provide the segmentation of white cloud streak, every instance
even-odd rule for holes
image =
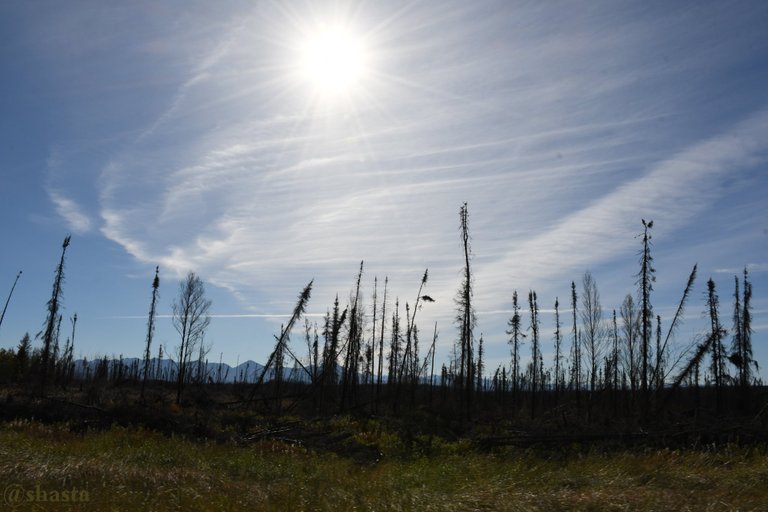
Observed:
[[[317,110],[282,73],[287,64],[274,62],[285,48],[258,33],[279,31],[273,26],[242,26],[223,35],[209,58],[178,80],[178,90],[134,143],[105,166],[98,185],[104,234],[142,262],[157,264],[180,276],[190,269],[234,293],[252,312],[288,310],[298,289],[316,276],[313,304],[330,305],[335,293],[350,289],[359,260],[366,260],[366,278],[391,276],[390,297],[410,295],[425,267],[430,269],[429,293],[439,301],[424,314],[450,320],[461,261],[457,227],[458,207],[467,200],[473,237],[476,304],[485,317],[503,318],[511,290],[538,287],[634,253],[640,218],[655,219],[660,239],[671,239],[716,203],[729,179],[747,173],[766,158],[768,111],[762,110],[711,129],[698,126],[687,102],[692,93],[677,82],[722,65],[727,52],[707,44],[669,45],[676,28],[692,26],[685,10],[663,19],[664,30],[646,20],[624,20],[610,8],[595,27],[584,13],[574,14],[554,37],[547,9],[539,6],[515,13],[521,25],[510,31],[505,16],[479,17],[457,26],[447,25],[452,16],[427,17],[429,9],[416,6],[400,24],[389,34],[379,34],[385,43],[379,72],[361,103],[336,111]],[[675,52],[670,62],[646,56],[661,51]],[[688,123],[686,132],[677,133],[681,119]]]
[[[749,263],[744,267],[740,267],[718,268],[713,271],[717,273],[732,274],[741,274],[746,268],[748,272],[752,273],[763,272],[768,271],[768,263]]]
[[[92,220],[85,214],[84,214],[76,202],[55,191],[51,191],[48,195],[54,204],[57,212],[65,221],[70,229],[75,233],[81,235],[89,232],[92,228]]]

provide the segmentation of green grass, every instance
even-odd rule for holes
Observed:
[[[331,453],[318,454],[273,440],[245,445],[197,442],[134,428],[113,427],[110,431],[82,434],[70,433],[67,425],[45,425],[25,420],[0,425],[0,489],[41,490],[50,493],[75,489],[88,492],[88,501],[79,503],[23,502],[12,507],[0,502],[1,510],[182,510],[186,511],[267,510],[422,510],[426,511],[511,510],[768,510],[768,451],[764,448],[727,447],[709,452],[650,451],[646,453],[622,452],[585,454],[575,449],[542,454],[529,450],[509,449],[493,453],[479,453],[466,442],[435,442],[430,456],[412,455],[389,433],[362,432],[359,437],[379,444],[385,456],[378,464],[363,465]]]

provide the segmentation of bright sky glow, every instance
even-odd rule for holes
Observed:
[[[366,49],[363,40],[352,32],[341,27],[330,26],[311,32],[301,44],[299,63],[303,78],[323,96],[347,95],[353,93],[355,88],[363,78],[366,72],[367,63]]]
[[[587,2],[301,0],[294,2],[103,2],[43,0],[39,2],[0,2],[0,177],[0,299],[3,303],[19,270],[24,270],[0,330],[0,347],[14,347],[25,333],[40,331],[62,239],[72,233],[64,292],[65,318],[78,313],[76,351],[83,355],[141,355],[155,265],[160,265],[160,314],[155,342],[171,349],[179,342],[168,318],[179,278],[192,269],[206,281],[215,316],[205,339],[213,344],[212,360],[266,360],[276,333],[303,286],[315,278],[308,318],[317,322],[336,297],[347,300],[362,259],[364,300],[370,314],[374,278],[389,278],[390,312],[396,298],[413,303],[424,268],[430,269],[426,292],[437,301],[420,310],[417,322],[425,333],[439,323],[438,359],[446,360],[456,335],[453,307],[462,264],[457,210],[468,201],[479,334],[483,334],[489,370],[509,361],[506,328],[513,289],[523,297],[534,288],[543,310],[567,302],[571,282],[590,270],[598,285],[606,318],[636,286],[639,219],[653,219],[657,279],[652,302],[663,323],[671,317],[692,266],[699,263],[699,277],[675,342],[681,346],[701,334],[707,278],[716,280],[724,323],[730,324],[734,275],[748,266],[753,280],[754,351],[763,368],[768,368],[768,217],[768,3],[760,1],[626,2],[599,0]],[[552,316],[542,314],[545,359],[551,357]]]

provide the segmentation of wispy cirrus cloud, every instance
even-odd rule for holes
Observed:
[[[724,133],[695,144],[651,168],[642,177],[627,181],[581,210],[569,213],[549,229],[527,239],[511,242],[505,255],[478,276],[478,286],[491,290],[498,287],[499,275],[505,276],[504,283],[527,283],[531,275],[542,281],[553,275],[577,275],[590,267],[612,259],[633,249],[640,218],[654,219],[670,233],[683,227],[695,216],[710,206],[721,192],[726,180],[741,170],[765,161],[765,153],[768,148],[765,136],[768,131],[768,110],[763,110],[751,116]]]
[[[55,191],[50,191],[49,196],[55,207],[56,211],[64,220],[69,228],[75,233],[81,235],[91,231],[93,224],[89,216],[86,215],[75,201]]]
[[[246,27],[229,27],[208,57],[179,79],[177,91],[137,140],[105,165],[99,181],[102,233],[141,261],[158,265],[178,276],[191,269],[235,294],[253,314],[289,308],[296,291],[312,277],[317,277],[313,303],[322,308],[352,285],[360,259],[366,261],[366,277],[390,275],[392,296],[408,296],[426,266],[430,269],[429,293],[438,300],[425,314],[450,320],[461,261],[457,227],[457,209],[465,201],[469,202],[478,308],[502,319],[511,289],[545,288],[564,274],[572,278],[590,268],[633,253],[640,218],[653,218],[667,238],[693,224],[697,216],[712,209],[732,177],[748,174],[766,160],[768,113],[758,110],[708,125],[696,114],[708,96],[679,85],[712,69],[720,69],[749,41],[736,40],[726,53],[698,31],[687,43],[675,46],[675,28],[693,27],[688,10],[679,10],[661,19],[629,18],[610,8],[597,20],[576,12],[554,36],[546,7],[527,7],[514,14],[521,26],[509,31],[507,19],[463,6],[454,12],[475,12],[459,25],[450,25],[458,16],[427,17],[429,9],[415,6],[403,23],[393,24],[380,58],[381,68],[362,102],[339,110],[313,109],[296,84],[284,79],[283,42],[258,35],[278,31],[255,15]]]
[[[717,273],[730,274],[741,274],[745,269],[751,273],[760,272],[764,272],[768,271],[768,263],[748,263],[743,267],[738,267],[718,268],[713,271]]]

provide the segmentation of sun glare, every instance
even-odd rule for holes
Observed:
[[[301,46],[300,51],[300,71],[303,79],[307,81],[318,93],[326,97],[347,96],[355,92],[355,88],[359,86],[365,75],[367,66],[366,48],[362,38],[350,31],[340,27],[325,27],[308,35]]]

